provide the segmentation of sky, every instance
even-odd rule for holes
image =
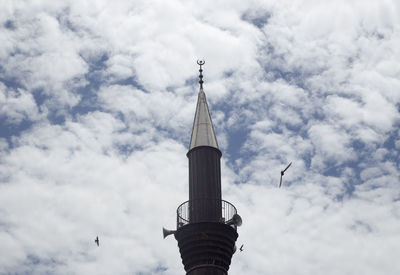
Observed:
[[[400,275],[400,115],[400,2],[396,0],[326,0],[170,1],[99,0],[85,1],[3,0],[0,14],[0,274],[184,274],[176,240],[172,236],[162,239],[162,227],[176,229],[176,208],[188,198],[188,150],[198,91],[198,59],[204,59],[204,87],[222,156],[222,198],[235,205],[243,220],[236,245],[243,245],[243,251],[234,253],[229,274],[306,275],[312,274],[341,275]],[[278,188],[280,173],[290,161],[293,165],[285,172],[282,188]],[[99,248],[93,241],[98,234],[100,241]]]

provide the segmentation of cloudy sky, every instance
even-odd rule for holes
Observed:
[[[188,169],[186,157],[198,92],[198,59],[205,59],[204,86],[221,151],[223,198],[235,204],[244,221],[237,244],[244,244],[244,251],[233,255],[230,274],[308,275],[313,274],[341,275],[400,274],[400,115],[400,4],[399,0],[215,1],[169,1],[99,0],[87,1],[3,0],[0,12],[0,274],[184,274],[176,241],[173,237],[162,240],[161,227],[176,228],[176,206],[188,199]],[[280,171],[290,162],[294,162],[283,177],[283,187],[278,189]],[[93,243],[96,235],[100,236],[100,248]]]

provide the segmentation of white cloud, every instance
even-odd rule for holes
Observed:
[[[4,85],[0,83],[0,117],[5,117],[7,122],[11,124],[18,124],[25,120],[29,121],[33,121],[39,118],[39,112],[32,94],[22,89],[13,90],[7,89]]]
[[[327,160],[327,161],[331,160],[341,162],[347,161],[353,159],[355,155],[354,151],[350,147],[350,138],[348,134],[340,132],[340,129],[335,129],[335,127],[328,125],[313,125],[309,130],[309,134],[312,141],[318,154],[323,154],[322,158]]]

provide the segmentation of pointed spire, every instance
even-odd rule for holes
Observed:
[[[213,147],[218,149],[218,145],[208,106],[206,99],[206,96],[203,90],[203,84],[202,65],[204,65],[206,61],[202,60],[203,61],[197,61],[197,64],[200,65],[200,71],[199,79],[200,88],[194,120],[191,139],[190,146],[189,150],[199,146],[208,146]]]

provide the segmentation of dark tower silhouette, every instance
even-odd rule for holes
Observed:
[[[181,204],[177,209],[177,231],[163,229],[164,237],[174,234],[178,244],[186,274],[191,275],[218,275],[227,274],[231,261],[232,256],[236,249],[235,242],[238,236],[236,227],[241,225],[241,219],[233,205],[226,201],[222,200],[221,191],[221,182],[220,159],[222,155],[217,142],[203,87],[202,65],[204,65],[204,61],[198,61],[200,68],[200,85],[189,150],[187,154],[189,161],[189,200]]]

